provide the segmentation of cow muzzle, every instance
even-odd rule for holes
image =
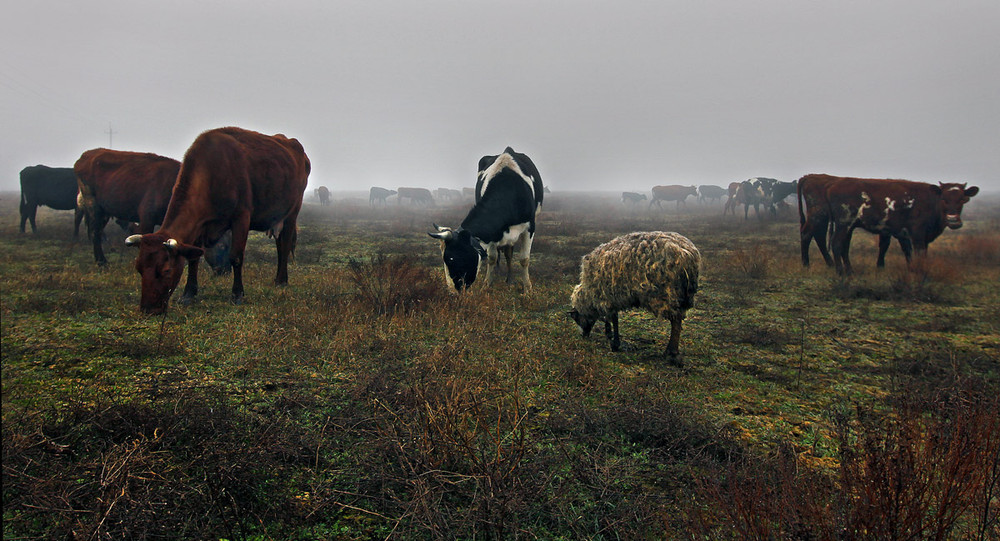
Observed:
[[[964,225],[959,215],[946,215],[946,223],[947,227],[954,230],[959,229]]]

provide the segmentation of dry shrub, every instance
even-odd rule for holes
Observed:
[[[958,243],[958,249],[963,259],[982,265],[996,265],[1000,264],[1000,235],[994,233],[990,234],[981,234],[962,236]]]
[[[525,455],[528,449],[526,419],[530,412],[522,397],[519,382],[515,381],[503,387],[465,374],[457,363],[446,360],[424,361],[416,370],[427,375],[408,386],[374,390],[374,433],[370,439],[380,456],[377,476],[387,480],[394,488],[384,492],[392,506],[403,512],[399,519],[415,530],[421,530],[439,538],[485,535],[498,539],[517,534],[521,516],[537,489],[529,486],[540,481],[539,476],[523,472]],[[393,397],[384,393],[394,389]]]
[[[122,403],[102,404],[71,404],[52,422],[37,415],[3,423],[3,488],[5,537],[27,531],[50,539],[146,539],[165,535],[193,538],[246,538],[258,523],[286,518],[290,503],[282,475],[311,460],[316,443],[303,439],[302,433],[282,417],[250,418],[212,397],[190,395],[157,406]]]
[[[687,511],[688,527],[701,536],[719,539],[977,539],[996,539],[1000,532],[1000,399],[986,387],[964,386],[929,395],[902,388],[888,411],[870,406],[861,406],[835,414],[840,463],[834,478],[806,467],[791,447],[771,456],[741,461],[702,476],[696,498]]]
[[[424,308],[428,304],[441,301],[447,295],[439,280],[434,278],[430,270],[412,263],[404,256],[390,256],[380,251],[367,260],[349,259],[347,266],[349,279],[357,289],[354,299],[356,304],[363,306],[377,315],[391,315],[398,312],[406,313]]]
[[[763,279],[768,275],[773,263],[773,252],[761,243],[757,242],[747,247],[739,247],[734,250],[730,256],[729,261],[730,267],[743,277],[751,279]]]
[[[888,280],[890,292],[894,298],[909,299],[930,302],[936,302],[945,300],[948,289],[961,284],[963,280],[963,268],[951,259],[930,257],[917,255],[913,258],[909,265],[901,264],[892,268],[889,272]]]

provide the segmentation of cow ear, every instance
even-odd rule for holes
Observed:
[[[183,257],[190,260],[196,260],[204,254],[204,250],[196,246],[186,244],[178,242],[176,239],[171,238],[164,242],[164,246],[171,255]]]
[[[941,183],[938,184],[940,185],[931,185],[931,189],[934,194],[939,196],[940,194],[941,196],[942,190]]]
[[[973,186],[968,188],[964,191],[965,196],[968,197],[972,197],[979,193],[979,187],[977,186]]]

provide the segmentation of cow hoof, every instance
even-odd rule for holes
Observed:
[[[683,360],[679,352],[671,352],[666,352],[666,357],[668,361],[672,365],[678,367],[683,367],[684,365]]]
[[[243,295],[233,295],[232,299],[232,303],[235,305],[239,305],[243,304]]]
[[[189,295],[185,294],[177,301],[181,305],[189,305],[195,302],[196,298],[194,295]]]

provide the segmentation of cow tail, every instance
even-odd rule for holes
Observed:
[[[805,224],[805,217],[803,209],[802,192],[803,183],[803,179],[800,179],[797,185],[797,196],[798,210],[800,222],[800,227]]]

